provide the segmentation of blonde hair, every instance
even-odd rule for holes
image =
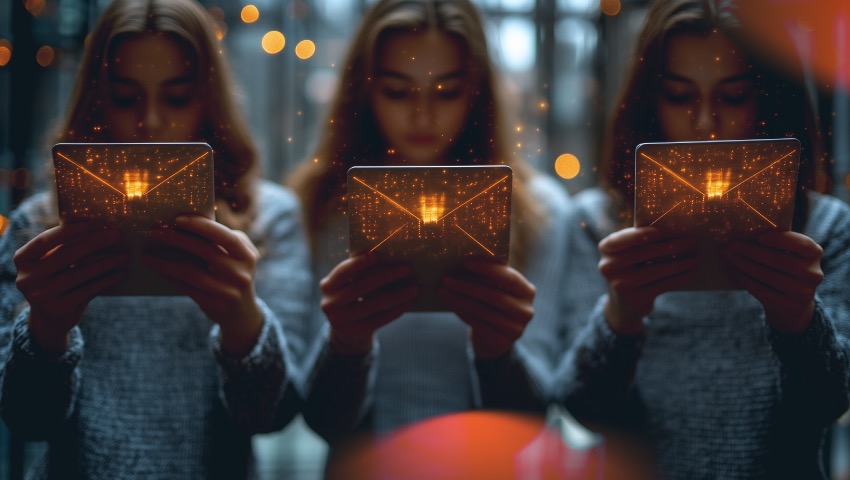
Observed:
[[[109,118],[104,118],[103,103],[109,101],[105,96],[109,80],[108,71],[111,53],[117,43],[129,36],[163,33],[176,40],[194,63],[198,94],[204,112],[200,138],[210,144],[214,149],[216,194],[219,205],[220,221],[234,227],[244,224],[251,215],[253,203],[252,181],[258,173],[257,152],[246,121],[237,103],[235,82],[221,45],[216,36],[212,16],[193,0],[115,0],[103,11],[89,38],[70,98],[68,110],[60,125],[55,142],[109,142]]]
[[[496,74],[489,56],[483,24],[475,6],[467,0],[379,0],[365,14],[347,52],[338,88],[314,154],[284,180],[301,198],[310,235],[315,242],[315,232],[324,225],[330,215],[345,210],[346,172],[352,166],[385,162],[387,145],[372,112],[369,100],[370,84],[375,72],[378,52],[382,43],[397,33],[436,30],[455,39],[462,48],[473,85],[473,97],[465,127],[447,155],[447,164],[471,165],[506,164],[514,170],[514,197],[512,215],[511,261],[516,265],[524,265],[527,247],[542,218],[527,189],[527,183],[533,171],[508,150],[505,115],[498,91]]]

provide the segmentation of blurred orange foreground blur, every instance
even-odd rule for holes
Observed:
[[[647,478],[628,466],[629,462],[618,465],[611,464],[603,445],[581,450],[570,449],[555,430],[546,427],[543,418],[510,413],[475,411],[437,417],[399,430],[389,436],[356,442],[342,453],[333,457],[326,472],[329,479],[459,479],[576,479]]]

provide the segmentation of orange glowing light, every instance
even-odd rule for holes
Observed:
[[[126,195],[128,199],[136,199],[140,198],[145,194],[149,184],[148,179],[149,175],[147,171],[128,171],[124,173],[124,178]]]
[[[261,43],[264,51],[269,54],[276,54],[282,51],[285,46],[285,36],[279,31],[268,31],[263,37]]]
[[[618,0],[600,0],[600,10],[606,15],[610,16],[614,16],[620,13],[621,9],[621,2]]]
[[[0,41],[0,67],[7,65],[11,59],[12,51],[10,47],[3,43],[3,41]]]
[[[315,43],[310,40],[302,40],[297,44],[295,48],[295,52],[296,56],[300,59],[305,60],[312,57],[315,53],[316,49]]]
[[[576,177],[580,171],[580,167],[581,167],[579,159],[573,154],[566,153],[558,156],[555,162],[555,170],[559,177],[569,180]]]
[[[7,229],[9,224],[9,220],[6,216],[0,215],[0,235],[3,235]]]
[[[222,21],[218,21],[220,22],[216,22],[215,29],[215,35],[218,41],[219,40],[223,40],[223,39],[226,35],[228,30],[226,24]]]
[[[730,185],[731,171],[730,169],[722,169],[718,171],[710,170],[706,174],[706,195],[709,199],[721,197],[726,192]]]
[[[43,46],[36,52],[36,60],[39,65],[43,67],[47,67],[54,61],[55,57],[55,52],[53,48],[49,46]]]
[[[445,195],[428,194],[430,195],[423,195],[420,199],[421,214],[423,223],[437,223],[442,214],[445,209]]]
[[[44,0],[25,0],[24,4],[27,11],[34,16],[39,16],[43,11],[45,7],[45,3]]]
[[[258,9],[255,5],[249,4],[242,8],[240,15],[242,21],[248,24],[256,22],[259,19],[260,13]]]

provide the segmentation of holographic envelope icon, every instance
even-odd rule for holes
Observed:
[[[176,293],[160,277],[142,266],[138,260],[140,253],[150,246],[144,234],[152,228],[169,225],[180,213],[195,213],[214,218],[215,198],[213,152],[207,143],[58,143],[52,148],[59,214],[63,222],[78,220],[94,220],[119,228],[124,233],[124,240],[132,255],[130,276],[120,285],[105,293],[111,295],[167,295]]]
[[[435,293],[441,277],[467,257],[485,257],[503,263],[508,261],[510,239],[512,176],[510,166],[494,166],[440,166],[352,167],[348,172],[347,188],[350,247],[352,254],[374,251],[380,253],[382,259],[404,261],[411,264],[421,290],[413,310],[440,310],[446,308]]]
[[[768,230],[786,231],[791,229],[800,156],[800,143],[796,138],[780,139],[658,143],[639,144],[635,153],[635,226],[654,226],[663,230],[699,236],[704,239],[706,251],[716,250],[718,244],[731,239],[749,237]],[[704,288],[729,287],[729,281],[708,281]],[[713,258],[714,269],[719,269],[722,263]]]

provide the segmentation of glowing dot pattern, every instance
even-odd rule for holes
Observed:
[[[202,143],[176,144],[69,144],[56,144],[53,151],[60,217],[64,220],[85,219],[101,220],[128,230],[145,230],[156,226],[169,224],[180,213],[196,212],[212,217],[214,205],[213,156],[210,146]]]
[[[280,31],[268,31],[263,37],[261,41],[262,47],[265,52],[269,54],[276,54],[282,51],[285,46],[285,37]]]
[[[411,265],[421,292],[411,310],[425,311],[446,309],[435,292],[443,275],[458,265],[463,258],[474,257],[492,258],[507,264],[509,254],[512,172],[508,166],[480,166],[426,167],[411,166],[407,167],[354,167],[348,171],[347,189],[351,253],[379,252],[382,259],[403,261]]]
[[[255,22],[259,19],[260,13],[257,7],[254,5],[249,4],[242,8],[240,15],[242,21],[249,24]]]
[[[310,40],[303,40],[296,44],[295,50],[296,56],[300,59],[305,60],[311,58],[314,54],[316,50],[315,44]]]
[[[431,256],[493,256],[506,260],[509,246],[511,173],[508,166],[488,167],[356,167],[349,172],[348,190],[352,251],[356,252],[381,250],[390,256],[426,255]]]
[[[666,230],[687,233],[703,233],[720,240],[749,235],[768,230],[790,230],[799,164],[799,142],[795,139],[776,139],[772,140],[717,141],[682,143],[652,143],[640,145],[636,150],[635,225],[652,225]]]

